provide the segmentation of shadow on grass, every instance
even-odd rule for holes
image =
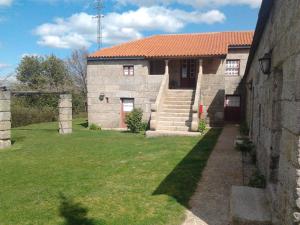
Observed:
[[[167,195],[176,199],[178,203],[182,205],[187,208],[189,208],[188,202],[192,196],[196,189],[198,183],[200,179],[209,157],[217,141],[222,129],[210,129],[193,148],[173,170],[160,184],[152,194],[153,195]]]
[[[60,199],[59,214],[63,219],[64,217],[64,225],[106,225],[106,222],[102,220],[97,220],[88,217],[88,209],[85,207],[80,203],[75,202],[72,199],[68,198],[62,194],[60,194]]]

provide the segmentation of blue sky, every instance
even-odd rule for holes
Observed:
[[[64,59],[68,57],[73,49],[86,48],[91,52],[96,50],[96,22],[93,18],[95,11],[93,7],[95,0],[0,0],[0,76],[5,76],[13,72],[21,59],[24,55],[45,55],[54,54]],[[256,23],[261,0],[109,0],[104,0],[105,5],[103,26],[104,46],[109,46],[155,34],[168,33],[184,33],[222,31],[254,30]]]

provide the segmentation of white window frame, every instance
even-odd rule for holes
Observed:
[[[123,68],[123,75],[126,76],[134,76],[134,65],[124,65]]]
[[[240,59],[227,59],[226,62],[225,74],[228,76],[240,76]]]

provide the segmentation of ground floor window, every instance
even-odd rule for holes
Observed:
[[[133,112],[134,106],[134,98],[121,98],[121,110],[120,127],[122,128],[126,128],[125,119],[127,114],[131,112],[132,110]]]

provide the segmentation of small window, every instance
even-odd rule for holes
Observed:
[[[124,76],[134,76],[134,66],[123,66],[123,72]]]
[[[154,61],[150,61],[150,75],[164,75],[165,73],[165,61],[163,60],[152,60]]]
[[[123,108],[123,112],[127,113],[133,111],[134,107],[134,99],[128,99],[130,98],[126,99],[128,98],[123,98],[122,100]]]
[[[233,76],[239,76],[240,74],[240,60],[226,60],[226,75]]]

